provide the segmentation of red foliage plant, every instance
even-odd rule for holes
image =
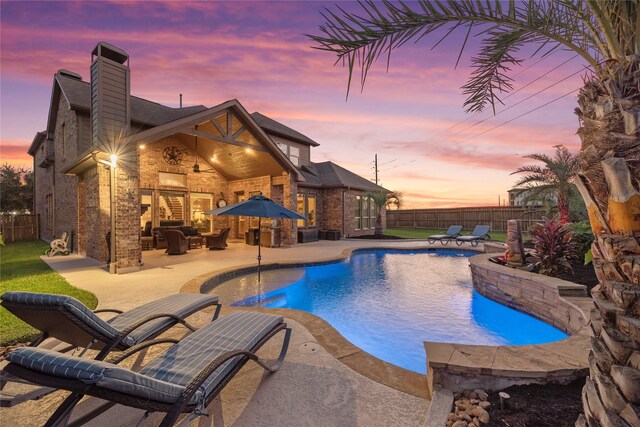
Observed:
[[[567,224],[562,224],[557,215],[551,218],[543,217],[543,222],[536,224],[530,232],[536,253],[539,260],[535,266],[539,273],[555,277],[567,271],[573,271],[572,265],[580,261],[580,245],[573,238],[573,229]]]

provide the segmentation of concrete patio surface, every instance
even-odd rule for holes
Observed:
[[[429,401],[362,375],[321,346],[313,334],[293,318],[300,318],[292,314],[286,321],[293,327],[292,342],[284,365],[277,374],[267,375],[256,365],[249,363],[225,389],[221,396],[221,405],[216,406],[216,425],[257,426],[419,426],[426,418]],[[185,283],[211,272],[256,263],[257,248],[240,243],[230,243],[228,249],[221,251],[210,251],[204,248],[192,250],[182,256],[167,256],[163,250],[142,252],[144,265],[139,272],[113,276],[97,261],[77,255],[43,259],[73,285],[94,292],[99,300],[99,308],[115,308],[126,310],[164,296],[178,293]],[[271,262],[321,260],[339,257],[345,249],[365,247],[395,247],[402,248],[431,247],[426,241],[407,240],[402,242],[357,240],[313,242],[291,248],[262,248],[263,263]],[[37,402],[29,402],[0,412],[2,422],[17,425],[37,425],[42,423],[59,403],[65,393],[57,392]],[[141,411],[116,406],[98,418],[91,425],[112,427],[134,425],[141,416]],[[261,354],[275,359],[281,338],[277,338],[260,349]],[[95,404],[95,399],[86,399],[78,409],[78,413]],[[200,325],[207,321],[203,313],[194,316]],[[158,422],[151,420],[150,425]]]
[[[224,389],[219,400],[215,400],[210,406],[216,426],[416,426],[421,424],[426,417],[428,401],[396,390],[371,380],[357,373],[338,361],[322,348],[308,331],[298,323],[289,319],[287,323],[293,329],[292,338],[285,362],[279,371],[274,374],[268,374],[250,361]],[[25,426],[42,425],[66,396],[67,392],[56,392],[38,401],[30,401],[12,408],[3,408],[0,412],[0,418],[4,425]],[[86,425],[95,426],[122,427],[136,425],[145,412],[117,405]],[[282,333],[267,343],[258,353],[262,357],[273,360],[277,357],[282,341]],[[74,417],[83,414],[100,403],[99,399],[87,398],[76,409]],[[210,316],[202,313],[191,316],[190,321],[199,327],[209,321]],[[158,425],[161,416],[148,419],[145,425]],[[175,327],[167,336],[179,336],[185,331]],[[158,347],[147,356],[147,360],[162,352]],[[197,425],[197,419],[191,425]]]

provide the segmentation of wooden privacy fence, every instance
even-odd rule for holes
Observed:
[[[521,220],[523,230],[527,230],[542,219],[544,212],[540,210],[530,210],[520,207],[510,206],[506,207],[474,207],[434,209],[386,210],[386,228],[408,228],[445,229],[452,225],[462,225],[464,230],[473,230],[476,225],[490,225],[492,231],[506,231],[507,221],[511,219],[517,219]]]
[[[7,243],[24,240],[28,240],[39,239],[38,214],[20,214],[16,215],[8,214],[0,214],[0,229],[4,242]]]

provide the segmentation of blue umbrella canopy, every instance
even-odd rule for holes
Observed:
[[[280,218],[296,220],[298,219],[307,220],[307,218],[272,201],[272,200],[261,195],[257,195],[250,198],[246,201],[203,212],[209,214],[221,216],[245,216],[265,218]],[[261,291],[260,289],[261,275],[260,271],[261,267],[261,254],[260,233],[258,233],[258,267],[257,271],[259,291],[259,305]]]
[[[246,216],[266,218],[276,218],[297,219],[306,220],[307,218],[272,201],[272,200],[261,195],[257,195],[250,198],[246,201],[211,210],[203,212],[206,214],[210,214],[224,216]]]

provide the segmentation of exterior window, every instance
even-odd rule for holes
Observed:
[[[152,220],[153,216],[152,215],[153,211],[152,200],[153,199],[151,190],[140,190],[141,198],[140,204],[141,208],[140,225],[143,236],[150,236],[147,232],[151,233]]]
[[[373,198],[369,198],[370,206],[370,226],[371,228],[375,228],[377,219],[377,214],[378,208]]]
[[[295,166],[299,166],[300,155],[300,151],[299,147],[289,146],[289,157],[292,162]]]
[[[370,199],[367,197],[363,197],[361,198],[362,202],[362,229],[366,229],[370,228],[369,213],[369,208],[370,202],[369,204]]]
[[[212,223],[211,216],[204,213],[204,212],[212,209],[213,203],[213,198],[211,194],[191,193],[190,199],[191,203],[191,226],[202,233],[208,233],[212,231],[211,229]]]
[[[288,154],[288,145],[280,142],[276,142],[277,147],[286,155]]]
[[[186,187],[186,175],[182,174],[171,173],[163,172],[159,172],[159,183],[161,186],[182,187]]]
[[[173,192],[161,192],[160,194],[158,207],[160,220],[184,220],[185,216],[184,214],[185,202],[185,198],[183,193]]]
[[[64,158],[65,154],[66,148],[65,133],[65,129],[66,127],[64,122],[61,126],[61,151]]]
[[[297,147],[291,146],[287,144],[280,142],[275,143],[281,151],[289,158],[294,165],[299,166],[300,162],[300,149]]]
[[[308,219],[307,223],[307,227],[316,227],[317,223],[316,208],[316,195],[308,195],[307,198],[307,215],[306,215]]]
[[[355,199],[354,220],[354,229],[358,230],[362,229],[362,216],[361,203],[362,197],[360,196],[356,196]]]
[[[51,229],[53,224],[53,215],[54,211],[53,206],[53,196],[52,194],[48,194],[45,198],[45,211],[46,227],[47,229]]]
[[[305,194],[299,193],[297,195],[296,209],[299,214],[305,216]],[[304,227],[305,225],[305,220],[297,220],[297,226],[300,227]]]

